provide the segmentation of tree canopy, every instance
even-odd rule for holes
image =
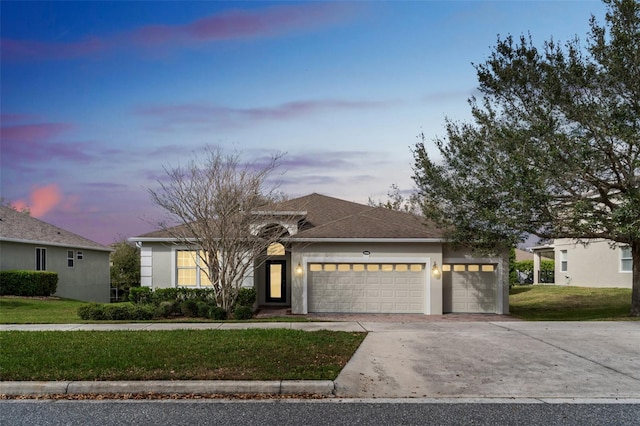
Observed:
[[[604,25],[592,16],[586,46],[577,37],[563,44],[552,39],[537,48],[531,35],[499,38],[486,62],[476,65],[480,96],[469,101],[473,118],[471,122],[446,121],[446,136],[433,141],[441,159],[430,156],[424,135],[414,149],[414,178],[423,201],[423,214],[444,226],[453,241],[471,243],[485,249],[503,245],[513,245],[531,233],[542,238],[606,239],[631,247],[633,259],[632,315],[640,315],[640,2],[632,0],[605,0],[607,10]]]
[[[140,286],[140,252],[137,247],[123,240],[113,245],[114,250],[110,256],[111,265],[110,270],[111,286],[121,290],[128,291],[132,287]]]

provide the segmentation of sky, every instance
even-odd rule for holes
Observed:
[[[158,188],[158,181],[167,177],[163,167],[175,167],[201,155],[205,147],[218,147],[228,153],[239,151],[244,161],[261,161],[279,152],[285,153],[275,174],[280,190],[292,198],[315,192],[365,204],[370,200],[384,200],[392,183],[404,191],[413,190],[412,149],[422,133],[435,156],[432,140],[444,136],[445,119],[470,120],[469,98],[478,92],[474,65],[486,61],[499,36],[530,34],[538,47],[551,38],[562,43],[577,36],[585,42],[592,13],[602,24],[606,7],[598,1],[345,1],[341,2],[193,1],[95,1],[15,2],[3,0],[0,4],[0,193],[4,202],[31,209],[31,215],[105,245],[153,230],[163,211],[152,203],[148,190]]]

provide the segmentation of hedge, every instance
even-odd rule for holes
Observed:
[[[0,295],[8,295],[32,297],[35,296],[49,296],[56,292],[58,280],[58,274],[54,272],[43,271],[12,270],[14,271],[0,271]]]
[[[106,304],[91,303],[79,307],[77,312],[79,317],[84,320],[151,320],[154,316],[153,307],[148,305],[114,304]]]

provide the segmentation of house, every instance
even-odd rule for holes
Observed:
[[[546,256],[555,259],[555,284],[588,287],[613,287],[632,288],[632,260],[631,251],[628,246],[603,239],[593,239],[582,242],[572,239],[555,239],[552,244],[532,248],[534,255],[534,284],[538,283],[537,279],[540,268],[540,259]]]
[[[314,193],[280,203],[267,211],[255,212],[260,219],[255,226],[256,236],[260,228],[278,226],[284,231],[281,241],[270,246],[264,254],[264,260],[256,262],[251,274],[245,277],[244,285],[257,288],[258,305],[290,307],[293,314],[322,313],[414,313],[437,315],[445,312],[484,313],[508,314],[508,252],[498,257],[474,258],[467,249],[454,249],[447,244],[441,231],[423,219],[413,214],[364,205]],[[143,286],[158,288],[182,286],[205,289],[209,284],[198,271],[198,257],[188,254],[194,248],[178,245],[169,232],[162,230],[131,238],[141,248],[141,281]]]
[[[57,272],[58,278],[56,296],[84,301],[109,302],[110,296],[110,281],[109,256],[111,249],[100,244],[35,218],[26,213],[19,212],[8,207],[0,206],[0,270],[39,270]]]

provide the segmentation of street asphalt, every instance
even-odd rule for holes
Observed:
[[[0,395],[64,394],[156,393],[173,394],[312,394],[343,398],[400,398],[520,401],[528,399],[556,401],[616,401],[640,404],[640,322],[611,322],[433,321],[386,322],[378,321],[340,321],[335,322],[246,323],[66,324],[20,325],[8,324],[0,325],[0,331],[21,330],[25,331],[126,330],[214,329],[279,328],[368,332],[367,336],[352,358],[334,381],[118,381],[0,382]]]

